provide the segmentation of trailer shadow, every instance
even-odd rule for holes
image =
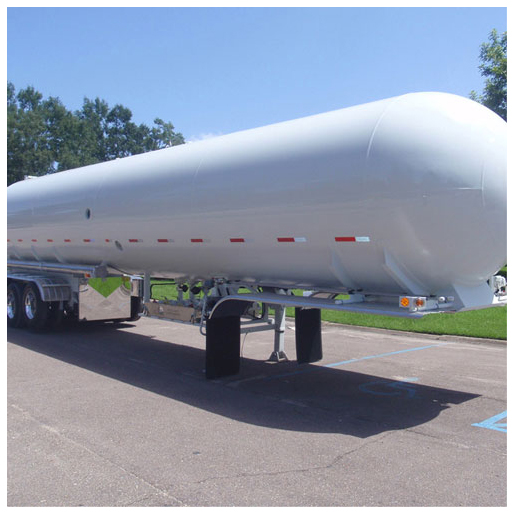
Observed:
[[[365,438],[387,431],[404,429],[420,425],[434,419],[444,410],[478,397],[471,393],[421,385],[410,379],[399,381],[392,378],[364,374],[351,371],[307,364],[299,365],[294,361],[283,362],[278,365],[242,357],[240,374],[215,381],[205,380],[203,373],[205,355],[202,349],[169,342],[121,330],[129,325],[84,324],[71,325],[52,333],[33,333],[22,330],[8,329],[8,341],[19,346],[111,378],[234,420],[260,426],[285,430],[319,433],[340,433]]]

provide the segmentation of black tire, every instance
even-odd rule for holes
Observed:
[[[10,328],[19,328],[23,327],[24,323],[22,303],[22,288],[17,282],[9,282],[7,289],[7,323]]]
[[[42,300],[37,286],[32,283],[28,283],[24,289],[22,299],[22,310],[23,318],[27,327],[36,330],[41,330],[44,328],[48,318],[49,312],[49,307],[48,303]]]

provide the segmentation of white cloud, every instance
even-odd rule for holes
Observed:
[[[209,139],[223,135],[223,133],[219,132],[217,133],[202,133],[198,135],[194,135],[190,137],[186,140],[186,143],[189,143]]]

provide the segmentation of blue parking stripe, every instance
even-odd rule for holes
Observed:
[[[440,343],[436,344],[430,345],[420,347],[412,348],[390,352],[357,358],[347,360],[334,363],[328,364],[321,366],[314,366],[307,369],[299,370],[297,371],[270,377],[268,378],[281,378],[294,375],[308,373],[324,368],[331,368],[354,363],[367,360],[386,357],[405,353],[415,351],[423,350],[436,347],[444,346],[449,343]]]
[[[323,367],[336,367],[338,366],[371,359],[380,358],[398,354],[427,349],[440,346],[446,345],[448,343],[441,343],[439,344],[429,345],[421,347],[412,348],[391,352],[358,358],[324,365]]]
[[[502,420],[507,418],[507,411],[504,412],[478,423],[471,424],[474,426],[485,428],[502,432],[507,433],[507,423],[498,423],[498,421]]]

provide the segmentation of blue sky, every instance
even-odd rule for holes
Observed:
[[[7,9],[7,78],[19,89],[32,85],[45,96],[58,96],[68,109],[80,109],[84,97],[105,99],[112,107],[118,102],[132,110],[134,122],[151,124],[156,116],[170,122],[190,140],[274,123],[414,91],[442,91],[468,96],[472,89],[482,91],[484,81],[478,70],[480,47],[494,27],[501,33],[507,29],[506,7],[488,8],[349,8],[12,8]]]

